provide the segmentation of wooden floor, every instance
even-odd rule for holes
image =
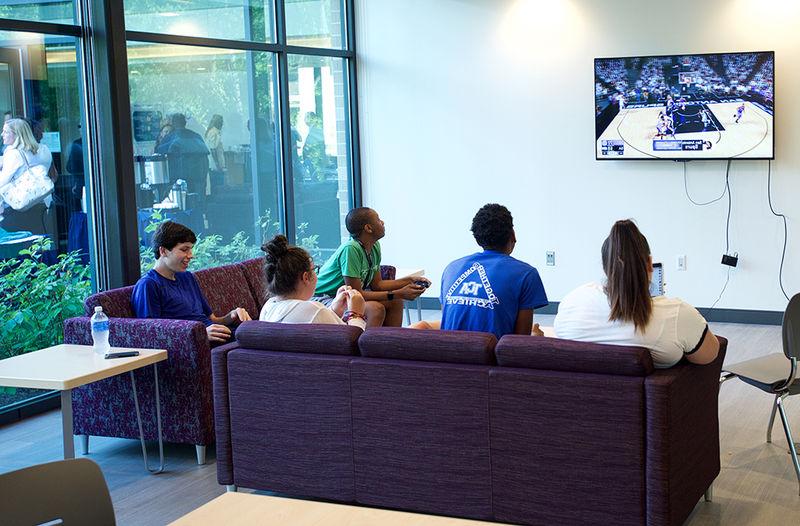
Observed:
[[[720,398],[721,448],[722,471],[716,482],[713,503],[699,502],[686,524],[693,525],[751,525],[800,524],[800,495],[780,420],[776,419],[772,444],[765,443],[765,433],[772,397],[737,380],[722,385]],[[217,484],[213,450],[209,450],[208,463],[202,467],[196,464],[194,447],[167,445],[167,472],[154,476],[144,472],[139,442],[119,439],[92,438],[89,457],[99,463],[109,485],[119,525],[161,525],[176,519],[224,492],[224,488]],[[0,473],[61,458],[60,412],[53,411],[0,428]],[[728,324],[712,324],[713,332],[729,337],[730,345],[726,361],[730,363],[772,352],[781,352],[780,327]],[[800,439],[800,396],[787,399],[787,409],[796,440]],[[552,324],[552,317],[538,315],[536,321],[544,325]],[[153,445],[149,453],[155,454]]]

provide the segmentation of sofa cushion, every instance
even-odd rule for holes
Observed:
[[[127,287],[99,292],[88,297],[84,302],[85,315],[89,316],[93,315],[95,306],[101,306],[105,314],[110,317],[123,318],[131,318],[135,317],[132,308],[131,299],[134,286]]]
[[[341,355],[358,355],[357,341],[362,332],[360,328],[343,325],[311,324],[287,324],[258,321],[249,321],[240,325],[235,334],[237,340],[243,348],[281,352],[306,353]]]
[[[490,432],[494,520],[504,523],[546,525],[608,524],[637,526],[646,524],[645,481],[645,398],[643,377],[603,375],[496,367],[489,372]]]
[[[255,258],[243,262],[239,264],[253,295],[257,303],[258,311],[263,306],[267,299],[268,295],[266,289],[266,281],[263,268],[264,262],[263,258]],[[255,318],[259,315],[257,311],[255,315],[250,314]]]
[[[552,338],[521,335],[505,335],[499,341],[495,350],[498,364],[502,366],[559,371],[634,376],[646,376],[655,371],[649,350],[639,347],[607,345]]]
[[[233,475],[234,483],[244,487],[347,502],[354,501],[354,469],[352,449],[350,371],[351,357],[266,352],[247,349],[234,349],[227,356]]]
[[[464,331],[416,330],[397,328],[374,328],[365,332],[358,342],[361,355],[367,357],[451,363],[491,365],[495,363],[493,351],[496,344],[495,336],[488,333]]]
[[[366,358],[354,358],[351,364],[353,446],[356,499],[361,504],[488,520],[492,514],[491,489],[491,464],[489,452],[489,417],[488,374],[492,367]]]
[[[245,309],[252,318],[258,318],[259,312],[256,301],[241,268],[238,264],[234,264],[200,270],[194,273],[205,297],[214,314],[221,316],[227,314],[234,308],[241,307]]]

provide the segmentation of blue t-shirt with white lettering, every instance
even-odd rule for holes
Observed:
[[[189,272],[176,272],[174,281],[162,276],[152,268],[147,274],[141,277],[134,287],[131,302],[134,313],[137,318],[177,319],[203,322],[207,326],[212,323],[209,317],[212,311],[204,297],[194,276]]]
[[[513,334],[517,317],[519,311],[540,308],[549,303],[537,269],[502,252],[487,250],[454,261],[448,265],[443,273],[440,298],[443,307],[441,329],[477,331],[493,333],[499,338],[505,334]]]

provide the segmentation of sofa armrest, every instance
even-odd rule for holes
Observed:
[[[231,436],[231,426],[227,358],[230,351],[240,346],[236,341],[219,347],[213,350],[211,359],[214,402],[214,412],[216,443],[217,476],[219,484],[226,485],[234,484]]]
[[[720,469],[718,404],[719,379],[728,341],[721,337],[719,356],[709,365],[694,365],[684,361],[672,368],[659,370],[645,379],[646,425],[646,473],[648,526],[682,524],[694,508],[697,502],[719,473]]]
[[[168,359],[171,363],[176,360],[186,360],[198,366],[198,355],[208,356],[210,347],[205,329],[201,322],[180,320],[124,318],[109,318],[110,340],[111,346],[120,347],[164,349],[168,350]],[[92,341],[90,321],[90,317],[79,317],[66,320],[64,326],[64,343],[90,345]]]

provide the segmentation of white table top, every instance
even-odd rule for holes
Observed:
[[[167,359],[167,350],[121,348],[113,347],[112,352],[139,351],[139,356],[123,358],[107,359],[103,356],[94,352],[92,346],[64,344],[5,359],[0,361],[0,386],[63,390],[70,389],[126,372]]]
[[[237,492],[224,494],[175,521],[172,526],[191,526],[213,525],[240,526],[248,525],[325,526],[461,526],[498,525],[499,523],[479,521],[345,505],[252,494]]]

